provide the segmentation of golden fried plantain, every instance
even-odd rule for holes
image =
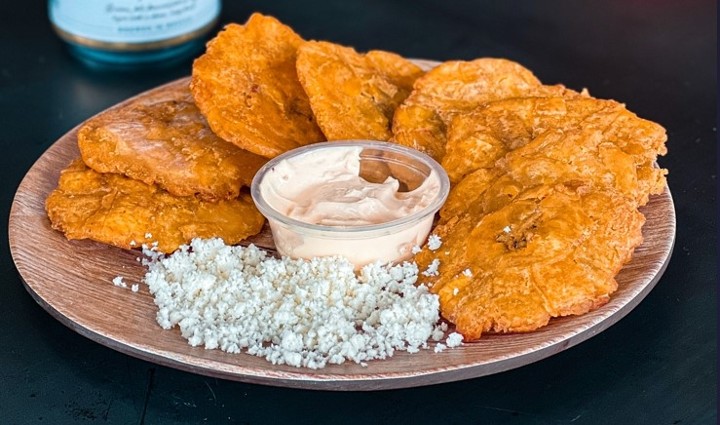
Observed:
[[[186,85],[178,85],[98,115],[85,123],[78,133],[78,143],[83,160],[90,168],[102,173],[119,173],[148,184],[156,184],[174,195],[181,196],[195,195],[204,200],[234,199],[238,197],[241,186],[250,186],[253,176],[268,159],[236,147],[213,134],[192,100],[190,92]]]
[[[637,206],[646,205],[650,195],[660,193],[664,190],[666,170],[654,167],[652,163],[636,157],[620,147],[601,130],[589,127],[563,131],[555,129],[544,133],[526,145],[510,152],[498,162],[498,168],[504,171],[514,180],[525,187],[537,185],[552,185],[560,182],[584,186],[591,190],[612,190],[632,201]]]
[[[254,13],[245,25],[230,24],[208,43],[206,53],[194,61],[192,72],[191,90],[197,104],[213,131],[222,138],[246,150],[268,158],[274,157],[288,150],[325,139],[314,118],[308,98],[299,82],[295,66],[298,47],[304,42],[302,38],[274,18]]]
[[[64,233],[68,239],[91,239],[124,248],[140,247],[143,243],[157,242],[160,251],[169,253],[196,237],[208,238],[219,237],[229,244],[235,244],[252,235],[259,233],[264,223],[264,218],[256,209],[249,195],[243,194],[237,199],[220,201],[216,203],[204,202],[192,196],[182,197],[173,196],[155,185],[149,185],[118,174],[100,174],[87,167],[79,158],[61,173],[58,187],[46,199],[46,209],[53,228]]]
[[[470,62],[460,61],[452,61],[443,63],[416,80],[410,95],[396,110],[392,124],[393,140],[398,143],[421,150],[440,162],[445,154],[446,135],[447,127],[454,116],[471,111],[485,102],[508,98],[531,96],[574,96],[579,94],[567,89],[563,85],[551,86],[544,86],[529,70],[514,62],[505,59],[481,58]]]
[[[530,188],[549,187],[559,184],[582,188],[587,191],[598,190],[608,190],[628,199],[637,207],[644,205],[652,194],[659,194],[664,190],[666,170],[658,168],[649,163],[636,164],[633,157],[605,138],[601,130],[589,128],[581,128],[565,131],[554,129],[543,133],[524,146],[511,151],[498,161],[493,168],[481,168],[468,175],[452,188],[446,204],[440,212],[442,222],[450,220],[454,216],[461,216],[471,209],[483,213],[488,213],[503,207],[520,193]]]
[[[381,140],[389,140],[392,135],[391,128],[392,118],[396,108],[410,93],[413,83],[423,72],[419,67],[398,55],[383,51],[371,51],[365,54],[358,53],[354,49],[323,41],[309,41],[299,47],[297,59],[297,73],[304,90],[308,94],[313,112],[321,129],[328,140],[358,139]]]
[[[452,187],[447,199],[440,211],[441,222],[446,222],[453,217],[457,217],[462,215],[481,199],[488,187],[502,175],[500,170],[482,168],[468,175],[457,184]]]
[[[455,184],[441,213],[440,225],[433,231],[443,239],[443,254],[438,254],[425,249],[415,258],[422,269],[438,258],[441,262],[439,276],[423,278],[440,297],[442,314],[469,340],[479,338],[484,332],[520,332],[531,331],[547,324],[552,317],[584,313],[605,304],[617,287],[614,277],[642,240],[641,232],[644,216],[636,209],[665,188],[665,171],[654,164],[658,155],[665,154],[666,131],[657,124],[641,119],[616,102],[577,96],[516,98],[489,102],[469,113],[458,115],[452,120],[444,165]]]
[[[431,282],[431,291],[439,295],[442,315],[455,324],[466,340],[474,340],[486,332],[526,332],[542,327],[553,317],[585,313],[606,303],[617,287],[614,277],[630,258],[634,248],[642,242],[641,229],[644,218],[631,201],[611,191],[557,185],[552,187],[541,186],[523,192],[495,211],[485,214],[472,210],[461,218],[453,217],[448,223],[438,226],[434,232],[443,238],[443,249],[450,254],[440,256],[440,276],[424,280]],[[426,267],[438,254],[425,249],[416,258],[421,268]]]
[[[651,167],[657,156],[667,153],[664,143],[667,139],[664,128],[657,124],[640,118],[615,101],[578,96],[573,98],[553,97],[533,97],[509,99],[486,103],[472,112],[455,116],[449,127],[445,156],[442,162],[452,182],[457,183],[466,175],[480,168],[490,168],[508,152],[526,145],[548,130],[567,131],[582,129],[598,131],[602,140],[590,144],[607,146],[614,145],[618,151],[630,156],[636,167]],[[646,180],[658,180],[658,173],[645,169],[650,174]],[[578,140],[582,145],[587,143]]]

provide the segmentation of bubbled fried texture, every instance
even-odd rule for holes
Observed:
[[[641,227],[645,220],[631,201],[611,191],[579,188],[558,185],[553,187],[542,186],[524,191],[493,211],[487,212],[479,208],[439,226],[433,231],[443,239],[443,248],[448,254],[442,256],[439,277],[426,279],[432,285],[431,291],[440,295],[442,316],[454,323],[467,341],[476,339],[486,332],[526,332],[545,326],[552,317],[584,313],[605,304],[617,287],[614,277],[630,258],[634,248],[642,242]],[[430,263],[436,254],[424,249],[416,258],[421,268]],[[471,277],[461,272],[467,269],[472,271]]]
[[[642,241],[641,229],[645,218],[636,208],[647,203],[651,195],[661,193],[665,186],[665,171],[655,164],[658,155],[665,154],[666,131],[656,123],[641,119],[617,102],[579,96],[570,98],[565,96],[518,98],[489,102],[468,113],[457,115],[452,121],[443,165],[455,183],[441,212],[440,225],[433,231],[443,239],[444,255],[438,256],[425,249],[415,258],[422,269],[438,257],[441,261],[439,276],[424,279],[441,298],[441,313],[469,340],[479,338],[484,332],[526,332],[545,326],[552,317],[584,313],[603,305],[617,288],[616,275]]]
[[[640,187],[633,189],[630,183],[617,182],[618,186],[625,185],[624,190],[637,191],[634,195],[640,205],[646,203],[649,194],[658,193],[664,185],[664,170],[655,169],[653,164],[657,157],[666,153],[665,143],[667,138],[664,128],[653,122],[642,119],[615,101],[583,97],[568,98],[560,97],[528,97],[486,103],[471,112],[455,117],[449,127],[446,153],[442,163],[453,183],[457,183],[465,176],[480,168],[491,168],[510,151],[516,164],[537,162],[524,159],[531,156],[535,159],[545,156],[545,170],[549,171],[565,165],[576,170],[582,170],[585,162],[593,160],[603,162],[609,166],[614,159],[626,166],[625,170],[615,170],[609,179],[621,179],[626,172],[635,179]],[[539,138],[552,131],[556,133],[554,137]],[[575,136],[581,130],[587,138]],[[544,153],[547,148],[553,149],[552,153]],[[536,170],[536,175],[541,174],[541,170]]]
[[[124,248],[140,247],[143,243],[157,242],[158,249],[163,252],[171,252],[196,237],[204,238],[219,237],[229,244],[235,244],[252,235],[259,233],[264,223],[264,218],[255,207],[249,195],[242,194],[237,199],[214,202],[203,202],[192,196],[182,197],[174,196],[154,185],[149,185],[118,174],[100,174],[87,167],[78,159],[62,172],[58,186],[46,199],[46,209],[53,228],[64,233],[68,239],[90,239]]]
[[[423,72],[419,67],[398,55],[383,51],[371,51],[365,54],[358,53],[354,49],[323,41],[309,41],[299,47],[297,61],[297,73],[304,90],[308,94],[313,112],[321,129],[328,140],[362,139],[375,140],[388,140],[392,137],[391,129],[392,117],[397,107],[409,94],[415,81]]]
[[[171,90],[165,90],[103,113],[91,119],[83,125],[78,134],[78,144],[84,162],[95,171],[102,173],[119,173],[148,184],[156,184],[173,195],[182,196],[196,195],[203,200],[233,199],[238,197],[242,186],[249,187],[256,172],[267,160],[223,140],[212,132],[193,101],[188,86],[178,86]]]
[[[396,110],[393,121],[393,141],[422,151],[439,161],[444,157],[447,138],[447,128],[452,118],[459,114],[471,111],[486,102],[508,98],[531,96],[549,96],[580,95],[562,86],[544,86],[530,71],[518,64],[509,60],[492,58],[483,58],[472,61],[451,61],[443,63],[416,80],[410,95]]]
[[[304,42],[302,38],[274,18],[254,13],[245,25],[230,24],[208,43],[206,52],[193,63],[191,88],[195,101],[214,132],[222,138],[244,149],[267,158],[272,158],[288,150],[325,139],[314,118],[308,98],[300,84],[295,67],[298,47]]]

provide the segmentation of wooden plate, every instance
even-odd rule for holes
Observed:
[[[145,284],[137,293],[112,285],[112,279],[121,275],[129,282],[140,282],[145,270],[137,261],[138,253],[124,250],[89,241],[67,241],[61,233],[52,230],[44,209],[44,202],[48,194],[56,187],[60,171],[79,155],[75,128],[52,145],[31,168],[19,186],[12,206],[9,223],[9,240],[12,255],[27,290],[39,304],[58,320],[78,333],[118,351],[152,362],[196,373],[239,381],[297,388],[335,390],[372,390],[420,386],[483,376],[526,365],[557,353],[590,338],[621,319],[645,297],[658,281],[668,262],[674,242],[676,223],[672,198],[668,188],[640,210],[648,217],[643,230],[644,242],[635,252],[633,259],[618,275],[619,289],[604,307],[582,316],[555,319],[546,327],[533,333],[483,336],[480,341],[439,353],[427,349],[412,355],[400,351],[391,359],[369,362],[368,368],[353,364],[333,365],[317,371],[273,365],[260,358],[244,354],[232,354],[190,346],[177,329],[165,331],[155,321],[156,308]],[[141,94],[137,97],[147,96],[177,84],[188,84],[185,78]],[[256,241],[266,247],[271,243],[266,234]],[[433,62],[421,62],[426,66],[433,66]]]

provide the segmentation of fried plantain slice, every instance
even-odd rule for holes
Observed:
[[[511,151],[498,161],[493,168],[481,168],[468,175],[451,189],[447,202],[440,212],[441,222],[446,222],[455,217],[460,217],[472,209],[481,214],[492,212],[502,207],[529,188],[551,187],[558,184],[580,187],[587,191],[598,190],[611,191],[629,200],[637,207],[647,203],[651,195],[664,191],[666,170],[659,168],[650,162],[637,164],[636,159],[605,138],[603,131],[590,128],[581,128],[567,131],[553,130],[545,132],[524,146]]]
[[[630,258],[634,248],[642,242],[641,228],[645,219],[632,202],[612,191],[594,190],[558,185],[553,187],[541,186],[522,193],[495,211],[485,214],[474,211],[437,227],[434,232],[443,238],[443,247],[450,255],[440,255],[440,275],[426,280],[431,284],[431,291],[439,295],[442,315],[455,324],[466,340],[474,340],[486,332],[528,332],[546,325],[552,317],[581,314],[603,305],[618,287],[614,277]],[[416,258],[421,268],[426,267],[438,254],[425,248]]]
[[[442,315],[453,323],[468,340],[479,338],[484,332],[526,332],[545,326],[552,317],[585,313],[606,303],[617,287],[615,276],[642,240],[641,228],[645,218],[636,208],[646,203],[651,195],[664,190],[666,171],[654,165],[657,154],[665,154],[665,131],[661,126],[638,118],[616,102],[593,99],[527,98],[491,102],[477,110],[472,124],[484,146],[471,153],[472,143],[464,147],[467,156],[483,166],[468,174],[454,186],[441,213],[441,223],[434,231],[443,241],[444,256],[425,249],[415,258],[422,269],[436,258],[441,261],[438,277],[423,278],[440,297]],[[452,172],[460,165],[448,166],[449,150],[444,165]],[[464,115],[456,117],[454,122],[468,117]]]
[[[602,130],[593,129],[589,127],[563,131],[555,129],[544,133],[523,147],[513,150],[498,162],[498,168],[505,171],[510,177],[525,187],[537,185],[552,185],[560,182],[585,186],[590,190],[603,189],[612,190],[632,201],[637,206],[646,205],[651,194],[659,194],[664,190],[666,170],[655,167],[649,162],[645,162],[624,150],[608,138]]]
[[[229,244],[235,244],[252,235],[259,233],[264,223],[264,218],[256,209],[249,195],[241,194],[238,199],[220,201],[215,203],[201,201],[192,196],[182,197],[174,196],[154,185],[149,185],[118,174],[103,174],[95,172],[78,159],[62,171],[58,187],[46,198],[46,209],[53,228],[64,233],[68,239],[90,239],[124,248],[140,247],[143,243],[157,242],[159,251],[169,253],[196,237],[219,237]]]
[[[222,138],[244,149],[267,158],[272,158],[288,150],[325,139],[313,116],[309,101],[298,79],[295,66],[298,47],[303,43],[303,39],[286,26],[274,18],[255,13],[249,19],[245,25],[230,24],[208,43],[206,52],[193,62],[191,90],[197,104],[213,131]]]
[[[616,147],[617,152],[629,155],[636,167],[645,169],[640,173],[648,173],[646,181],[660,181],[656,172],[649,169],[658,156],[666,153],[665,143],[667,138],[664,128],[657,124],[640,118],[628,110],[621,104],[613,101],[579,96],[573,98],[561,97],[536,97],[518,98],[489,102],[466,114],[457,115],[449,126],[445,157],[442,162],[452,182],[457,183],[466,175],[480,168],[490,168],[508,152],[522,147],[549,130],[560,131],[595,130],[601,139],[590,144]],[[587,143],[578,140],[583,146]]]
[[[396,54],[383,51],[371,51],[365,54],[360,54],[351,48],[323,41],[309,41],[299,46],[297,60],[297,73],[304,90],[308,94],[313,112],[321,129],[328,140],[360,139],[379,140],[389,140],[392,136],[391,127],[393,114],[398,106],[410,93],[413,83],[423,72],[418,66]]]
[[[445,156],[446,135],[447,127],[454,116],[471,111],[486,102],[508,98],[532,96],[574,96],[579,94],[560,85],[552,86],[544,86],[530,71],[518,64],[509,60],[492,58],[483,58],[470,61],[451,61],[443,63],[416,80],[410,95],[396,110],[392,124],[393,140],[398,143],[421,150],[439,161]]]
[[[250,186],[253,176],[268,159],[244,150],[217,137],[210,129],[194,103],[188,87],[184,85],[178,85],[120,107],[109,110],[91,119],[83,125],[78,134],[78,145],[85,164],[100,173],[119,173],[148,184],[156,184],[174,195],[181,196],[195,195],[204,200],[234,199],[238,197],[241,186]]]
[[[468,175],[457,184],[451,188],[450,192],[446,201],[440,211],[440,216],[441,222],[447,222],[453,217],[457,217],[461,216],[483,197],[485,192],[491,185],[495,181],[502,175],[499,169],[486,169],[482,168]]]

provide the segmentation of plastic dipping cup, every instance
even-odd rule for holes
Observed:
[[[251,193],[257,208],[267,218],[271,228],[277,251],[284,256],[307,259],[325,256],[344,256],[358,268],[375,261],[388,262],[399,262],[411,258],[414,245],[422,245],[430,232],[436,212],[441,208],[447,197],[450,185],[446,172],[436,161],[419,151],[394,143],[357,140],[318,143],[291,150],[271,160],[257,172],[252,182]],[[325,150],[344,148],[361,146],[360,159],[360,176],[368,181],[378,183],[385,181],[388,176],[396,178],[400,183],[399,192],[409,192],[418,187],[433,174],[439,179],[439,191],[426,207],[409,215],[383,223],[353,226],[331,226],[308,223],[286,216],[264,198],[262,187],[264,182],[273,177],[271,170],[282,161],[308,154],[321,154]]]

